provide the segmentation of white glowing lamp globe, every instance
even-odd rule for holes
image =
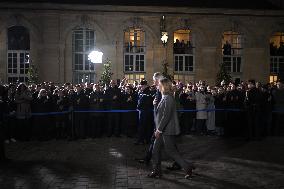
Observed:
[[[102,59],[103,53],[98,51],[92,51],[88,56],[88,60],[89,60],[93,63],[102,63]]]

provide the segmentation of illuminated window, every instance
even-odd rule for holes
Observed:
[[[88,56],[90,52],[94,50],[95,44],[95,31],[85,28],[80,28],[73,30],[73,41],[72,45],[73,53],[73,82],[75,83],[94,82],[95,76],[95,68],[94,64],[89,61],[91,60],[88,60]]]
[[[282,32],[276,32],[270,39],[270,73],[274,75],[278,75],[280,78],[284,78],[284,33]],[[271,81],[271,76],[270,79]]]
[[[30,65],[30,37],[29,32],[25,27],[21,26],[13,26],[8,29],[8,41],[7,62],[7,76],[8,82],[27,82],[28,78],[27,76],[29,67]]]
[[[228,32],[224,32],[222,38],[222,46],[223,62],[224,62],[228,72],[233,73],[241,73],[243,46],[242,44],[243,40],[243,36],[237,32],[229,31]]]
[[[278,81],[278,76],[276,75],[271,75],[269,79],[270,83],[274,83]]]
[[[185,84],[189,83],[193,83],[194,81],[194,77],[193,75],[179,74],[175,74],[174,77],[174,81],[179,81]]]
[[[125,78],[127,79],[127,82],[131,83],[135,83],[133,82],[135,81],[139,82],[140,80],[145,78],[145,75],[143,74],[125,74]]]
[[[194,70],[194,59],[195,61],[194,52],[194,47],[192,37],[191,30],[178,30],[174,32],[174,44],[173,48],[174,56],[174,71],[177,72],[186,72],[184,73],[193,72]]]
[[[124,34],[124,71],[127,72],[144,72],[145,70],[145,55],[146,51],[145,40],[145,33],[143,30],[136,28],[129,28],[131,29],[125,31]]]

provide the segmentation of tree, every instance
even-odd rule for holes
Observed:
[[[28,75],[28,83],[33,84],[39,83],[38,82],[39,78],[38,69],[36,65],[32,64],[30,64],[27,75]]]
[[[101,77],[101,84],[104,85],[109,85],[109,84],[111,80],[111,78],[113,74],[111,71],[111,62],[108,58],[103,65],[104,67],[103,66],[103,71]]]
[[[228,72],[224,62],[223,62],[219,64],[219,72],[217,73],[216,84],[219,85],[220,85],[222,81],[226,81],[224,82],[228,84],[230,81],[231,83],[232,78]]]
[[[163,73],[162,71],[163,76],[171,80],[172,81],[174,79],[172,75],[168,73],[170,72],[167,70],[169,70],[169,66],[167,62],[166,62],[162,65],[163,67]]]

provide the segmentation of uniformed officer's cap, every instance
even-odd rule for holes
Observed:
[[[140,85],[147,85],[147,80],[143,79],[145,80],[141,80]]]

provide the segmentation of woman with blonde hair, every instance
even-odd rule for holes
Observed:
[[[148,176],[152,178],[157,178],[161,177],[161,150],[163,146],[168,155],[173,159],[183,168],[186,173],[185,178],[190,178],[192,174],[193,166],[192,164],[188,164],[181,156],[177,151],[176,144],[175,140],[176,136],[180,134],[180,130],[178,118],[176,109],[175,100],[173,96],[172,84],[170,80],[165,78],[159,80],[159,88],[162,94],[162,98],[156,109],[155,125],[156,125],[155,137],[156,137],[152,153],[153,157],[152,156],[153,164],[153,170]]]

